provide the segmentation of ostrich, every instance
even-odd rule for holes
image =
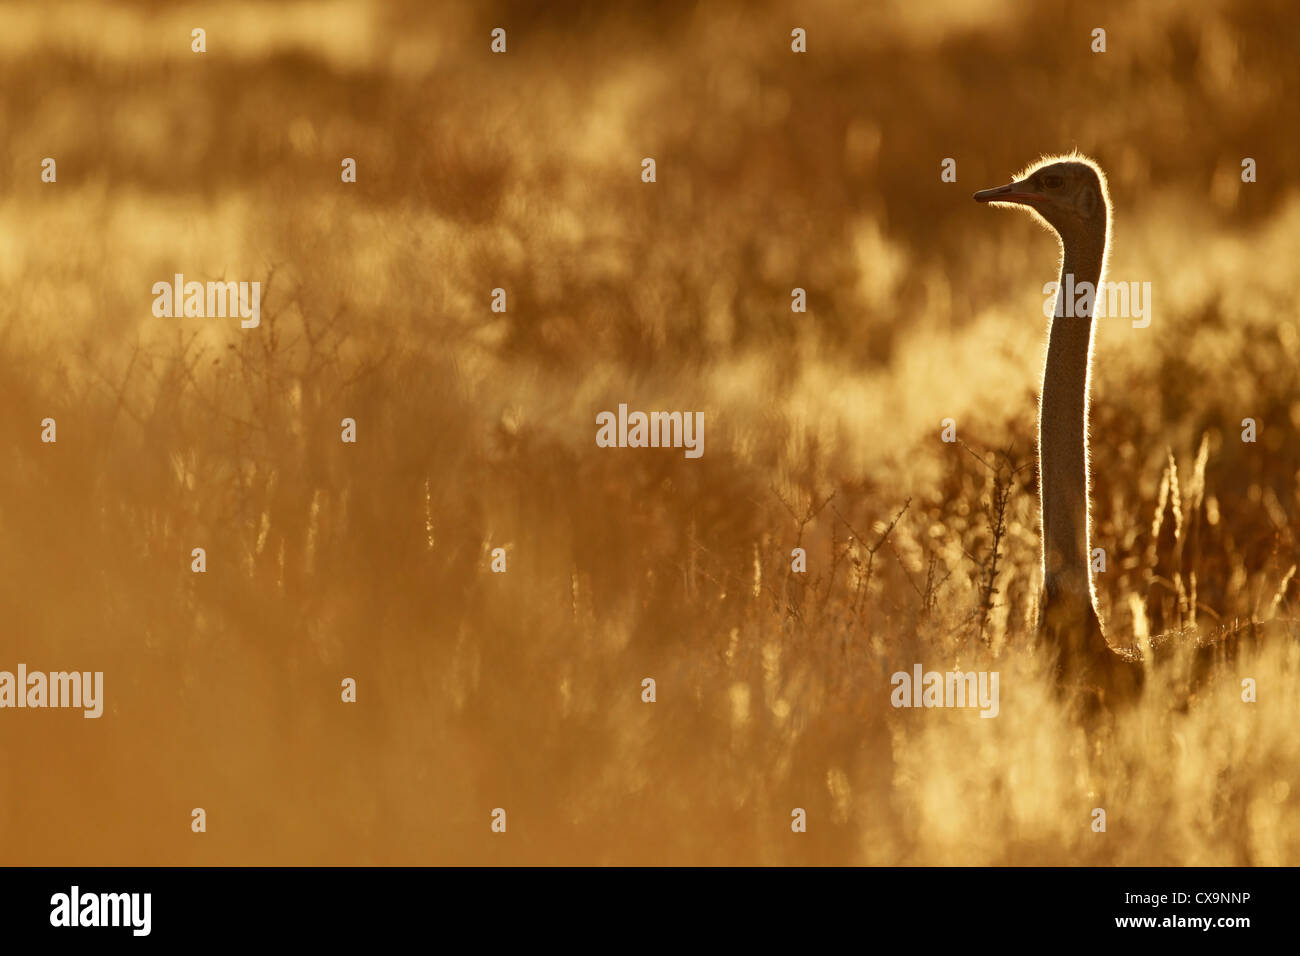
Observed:
[[[1075,288],[1085,281],[1100,287],[1109,243],[1110,205],[1104,172],[1093,160],[1078,154],[1044,159],[1030,166],[1006,185],[974,193],[975,201],[1020,206],[1057,234],[1063,251],[1056,313],[1051,323],[1039,405],[1039,473],[1043,587],[1038,630],[1058,652],[1058,673],[1064,683],[1081,684],[1104,699],[1135,693],[1142,685],[1144,652],[1131,644],[1114,647],[1107,641],[1096,606],[1095,584],[1091,571],[1091,541],[1088,418],[1093,329],[1091,307],[1082,315],[1063,308],[1067,276],[1072,275]]]

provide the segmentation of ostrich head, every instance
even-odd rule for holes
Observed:
[[[1093,161],[1079,154],[1063,157],[1049,157],[1039,161],[1015,176],[1012,183],[974,193],[975,201],[1022,206],[1031,210],[1039,220],[1052,229],[1066,242],[1096,237],[1105,237],[1107,232],[1109,203],[1105,175]]]

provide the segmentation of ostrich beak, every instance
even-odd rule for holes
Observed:
[[[1028,204],[1048,199],[1045,195],[1029,188],[1029,182],[1026,180],[976,192],[973,197],[977,202],[998,202]]]

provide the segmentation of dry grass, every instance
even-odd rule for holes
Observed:
[[[1292,864],[1300,863],[1300,647],[1294,634],[1249,642],[1187,701],[1175,672],[1157,678],[1139,705],[1089,735],[1055,694],[1030,628],[1037,583],[1032,414],[1044,333],[1039,288],[1056,275],[1052,240],[1022,217],[992,214],[969,200],[1039,153],[1079,146],[1105,165],[1117,211],[1110,277],[1152,281],[1158,311],[1149,330],[1102,322],[1094,380],[1094,504],[1112,628],[1297,617],[1300,513],[1300,337],[1294,298],[1300,217],[1291,8],[1282,2],[1205,3],[1193,21],[1160,4],[949,4],[918,17],[914,4],[666,5],[645,23],[574,5],[367,3],[55,6],[0,6],[0,448],[0,601],[5,666],[104,670],[106,717],[8,710],[0,719],[0,861],[8,863],[451,863]],[[265,280],[262,325],[152,318],[150,285],[173,274]],[[1002,715],[891,709],[888,677],[913,664],[999,670]],[[594,413],[618,405],[705,411],[705,455],[595,448]],[[191,25],[208,27],[208,56],[186,53]],[[508,56],[488,54],[489,28],[510,29]],[[809,55],[788,53],[791,26],[809,29]],[[955,418],[965,447],[939,442],[942,418]],[[1088,53],[1089,30],[1106,25],[1111,52]],[[1260,183],[1237,182],[1241,156],[1259,160]],[[360,182],[338,183],[341,157],[358,158]],[[37,181],[44,155],[59,159],[58,185]],[[359,704],[338,703],[342,677],[358,678]],[[509,573],[488,573],[488,550],[507,548]],[[508,809],[508,835],[489,834],[492,807]],[[792,287],[808,289],[809,314],[789,313]],[[38,443],[43,417],[58,419],[58,445]],[[508,289],[509,313],[488,312],[490,289]],[[358,420],[358,445],[338,442],[342,417]],[[639,182],[641,157],[658,159],[659,183]],[[790,834],[791,808],[809,810],[809,833]],[[808,548],[807,575],[788,572],[794,546]],[[208,574],[189,573],[193,546],[208,549]],[[207,808],[209,833],[189,833],[194,806]],[[1238,440],[1243,417],[1260,422],[1259,443]],[[1259,702],[1241,703],[1240,678],[1257,679]],[[958,184],[938,180],[945,156],[958,159]],[[644,676],[657,678],[658,703],[640,703]],[[1088,828],[1096,806],[1108,810],[1107,834]]]

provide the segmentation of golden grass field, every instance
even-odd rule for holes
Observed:
[[[1055,240],[1028,220],[970,200],[1042,153],[1079,148],[1105,166],[1115,209],[1109,277],[1154,284],[1152,325],[1100,321],[1092,383],[1095,535],[1110,555],[1101,598],[1116,632],[1299,617],[1300,449],[1300,208],[1295,7],[1280,0],[1108,3],[663,3],[639,12],[584,3],[321,2],[0,4],[0,666],[104,671],[104,718],[50,710],[0,711],[0,864],[1300,864],[1300,647],[1294,627],[1249,640],[1189,695],[1174,670],[1157,674],[1139,703],[1089,729],[1057,693],[1032,625],[1039,578],[1033,417],[1046,328],[1040,288],[1057,275]],[[888,675],[914,665],[1001,673],[1001,715],[892,709]],[[175,274],[263,281],[262,321],[154,318],[150,286]],[[704,411],[706,452],[596,448],[594,415],[618,406]],[[341,158],[357,158],[358,183],[340,183]],[[1258,183],[1240,183],[1241,158],[1257,159]],[[792,27],[807,29],[808,54],[790,52]],[[494,26],[508,30],[507,54],[489,52]],[[191,28],[206,28],[208,53],[190,52]],[[807,289],[808,313],[791,313],[791,288]],[[808,549],[807,574],[789,572],[795,546]],[[341,418],[356,418],[357,444],[340,442]],[[340,702],[342,678],[358,680],[357,704]],[[494,547],[507,549],[508,573],[489,572]],[[1107,53],[1088,49],[1095,26],[1108,29]],[[507,289],[508,313],[488,309],[494,287]],[[39,441],[44,417],[57,419],[57,444]],[[808,810],[808,832],[791,833],[793,807]],[[40,182],[45,156],[57,159],[58,183]],[[1257,443],[1240,441],[1244,417],[1260,423]],[[489,831],[495,807],[507,809],[508,833]],[[193,807],[207,810],[207,833],[190,832]],[[957,183],[940,182],[943,158],[957,159]],[[196,546],[207,549],[207,574],[189,571]],[[657,702],[641,702],[642,678],[656,678]],[[963,444],[939,441],[950,416]]]

